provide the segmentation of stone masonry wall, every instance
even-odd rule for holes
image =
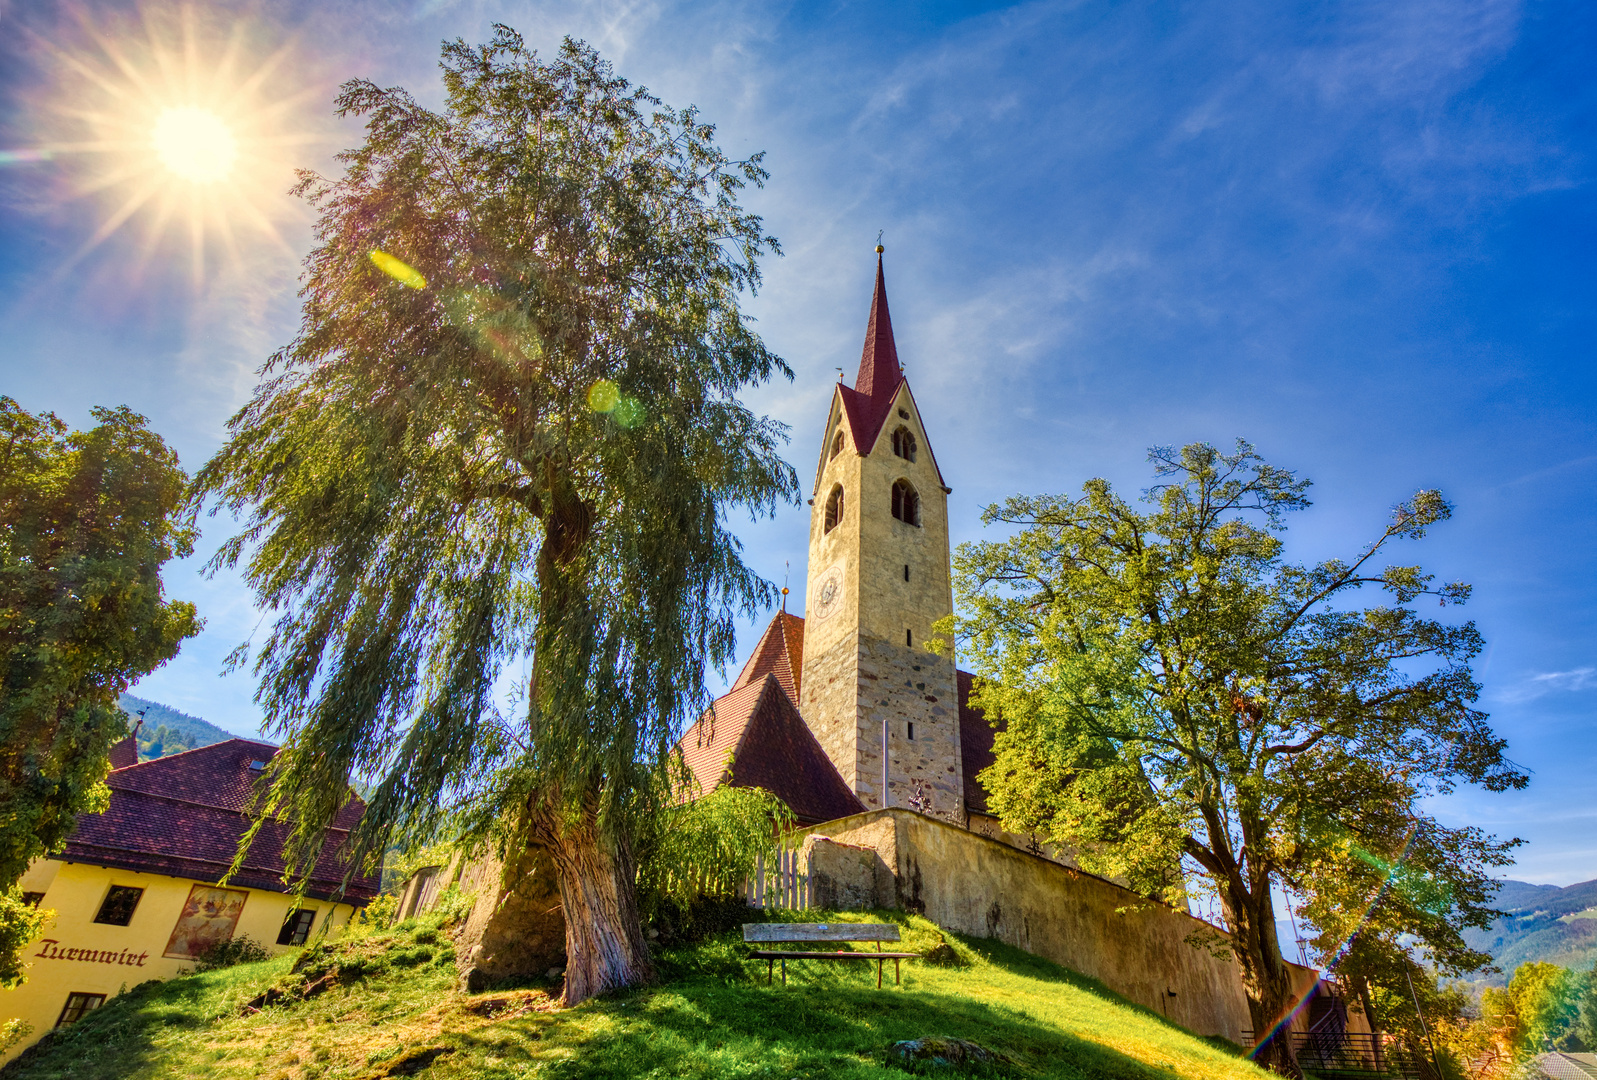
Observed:
[[[812,509],[800,712],[845,780],[868,807],[916,804],[954,821],[964,821],[963,780],[953,659],[927,651],[933,623],[951,613],[947,500],[913,398],[904,385],[875,444],[861,456],[846,437],[841,454],[830,456],[831,442],[844,421],[834,396]],[[892,518],[892,485],[899,477],[910,481],[921,498],[919,525]],[[843,519],[828,533],[824,526],[825,500],[838,484],[845,491]],[[893,455],[890,436],[896,428],[906,428],[919,444],[914,462]],[[888,792],[882,793],[884,736],[888,761]]]
[[[883,731],[886,724],[888,757],[888,806],[912,806],[912,799],[925,799],[919,809],[962,825],[964,812],[955,669],[950,659],[861,634],[858,669],[858,758],[863,781],[869,777],[875,790],[880,788]],[[880,805],[862,797],[868,806]]]
[[[804,830],[807,845],[821,840],[873,849],[891,875],[891,893],[878,883],[874,905],[916,911],[943,927],[973,936],[995,938],[1102,981],[1110,989],[1201,1035],[1220,1035],[1241,1044],[1251,1022],[1236,963],[1187,942],[1189,935],[1208,926],[1186,913],[1144,899],[1119,886],[946,823],[896,807],[841,819]],[[884,881],[866,860],[856,858],[826,860],[832,890],[842,896],[860,891],[866,881]],[[851,866],[860,868],[855,883],[841,880]]]
[[[811,648],[807,620],[801,696],[801,715],[844,780],[868,806],[875,805],[879,785],[872,785],[870,776],[862,776],[858,756],[858,727],[856,720],[859,674],[859,636],[857,631],[847,634],[824,651]]]

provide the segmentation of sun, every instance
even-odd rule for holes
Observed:
[[[177,177],[200,185],[224,179],[232,172],[238,156],[237,142],[226,124],[212,112],[193,106],[164,108],[155,124],[151,140],[159,161]]]
[[[159,0],[136,3],[122,20],[88,19],[84,9],[69,7],[79,21],[37,41],[47,68],[47,95],[36,112],[44,117],[41,145],[0,154],[16,161],[59,161],[58,174],[68,181],[58,198],[94,211],[87,237],[61,273],[116,236],[133,241],[115,245],[117,280],[137,279],[145,270],[187,261],[196,287],[212,280],[221,259],[241,266],[262,243],[297,261],[284,236],[306,211],[290,194],[296,167],[313,163],[317,134],[309,105],[328,96],[327,82],[306,73],[307,62],[282,35],[261,22],[230,16],[217,7],[176,7]]]

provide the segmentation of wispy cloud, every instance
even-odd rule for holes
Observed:
[[[1597,688],[1597,666],[1582,666],[1571,670],[1531,674],[1491,695],[1497,701],[1509,704],[1523,703],[1561,692],[1577,692]]]

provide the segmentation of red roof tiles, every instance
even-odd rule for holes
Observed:
[[[891,397],[902,378],[892,328],[886,293],[882,259],[879,253],[874,293],[861,362],[854,389],[866,398]]]
[[[812,824],[862,812],[864,808],[812,734],[796,707],[802,679],[804,619],[781,611],[767,627],[733,685],[679,741],[696,786],[695,798],[726,784],[765,788],[785,801],[802,824]],[[994,730],[980,710],[969,705],[974,676],[958,670],[957,678],[964,798],[968,812],[991,814],[987,795],[976,776],[994,762]]]
[[[679,744],[696,785],[695,798],[726,785],[763,788],[784,801],[801,824],[813,824],[861,812],[865,808],[845,782],[800,715],[795,703],[802,662],[803,619],[782,612],[772,621],[731,690],[714,702],[710,710],[686,732]]]
[[[773,674],[795,704],[799,702],[802,673],[804,619],[782,611],[769,624],[731,688],[736,690],[762,680],[766,674]]]
[[[974,677],[970,672],[956,671],[958,698],[964,795],[967,812],[990,814],[987,793],[977,778],[979,773],[994,763],[994,727],[988,723],[983,711],[968,704]]]
[[[60,859],[212,882],[220,880],[233,861],[238,842],[251,823],[245,812],[262,772],[252,764],[269,762],[278,750],[269,743],[235,739],[112,771],[106,781],[113,795],[105,813],[82,816]],[[376,896],[380,882],[376,875],[355,875],[345,887],[346,862],[337,853],[364,812],[364,803],[352,796],[327,835],[306,891],[312,898],[364,904]],[[234,882],[249,887],[285,893],[283,848],[291,828],[288,823],[268,822],[257,835]]]

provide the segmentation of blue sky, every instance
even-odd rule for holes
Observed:
[[[1421,487],[1441,487],[1459,509],[1412,557],[1477,589],[1468,609],[1491,643],[1479,667],[1494,721],[1534,780],[1523,794],[1460,793],[1437,803],[1443,818],[1529,839],[1512,876],[1562,884],[1597,877],[1597,724],[1597,366],[1597,205],[1593,201],[1596,14],[1589,4],[1463,0],[1326,4],[944,3],[269,3],[188,8],[203,64],[217,35],[238,37],[240,73],[265,71],[255,92],[280,140],[239,179],[274,235],[240,219],[232,252],[212,250],[196,276],[184,232],[146,207],[85,253],[139,176],[86,193],[108,157],[59,145],[82,137],[84,110],[172,49],[174,6],[0,2],[0,151],[57,146],[49,160],[0,163],[0,391],[81,424],[94,404],[127,404],[146,414],[193,468],[218,447],[226,417],[247,399],[260,362],[294,333],[296,263],[310,245],[309,218],[286,194],[292,164],[324,168],[358,133],[329,114],[335,84],[356,74],[436,100],[439,40],[483,40],[503,20],[547,51],[566,33],[583,38],[671,104],[699,104],[733,154],[765,149],[772,181],[748,200],[786,247],[749,310],[798,378],[755,391],[752,402],[793,427],[789,457],[806,476],[813,466],[835,367],[858,364],[878,230],[883,230],[897,341],[949,484],[955,542],[980,536],[979,507],[1011,493],[1071,490],[1100,474],[1131,491],[1146,485],[1149,445],[1248,437],[1268,459],[1314,479],[1316,506],[1293,522],[1289,551],[1304,560],[1347,552],[1380,527],[1390,505]],[[208,629],[136,691],[244,733],[259,717],[248,674],[220,675],[221,661],[262,619],[237,579],[171,572],[171,593],[197,601]],[[805,508],[770,521],[738,524],[751,562],[770,579],[804,582]],[[207,549],[226,532],[211,521]]]

